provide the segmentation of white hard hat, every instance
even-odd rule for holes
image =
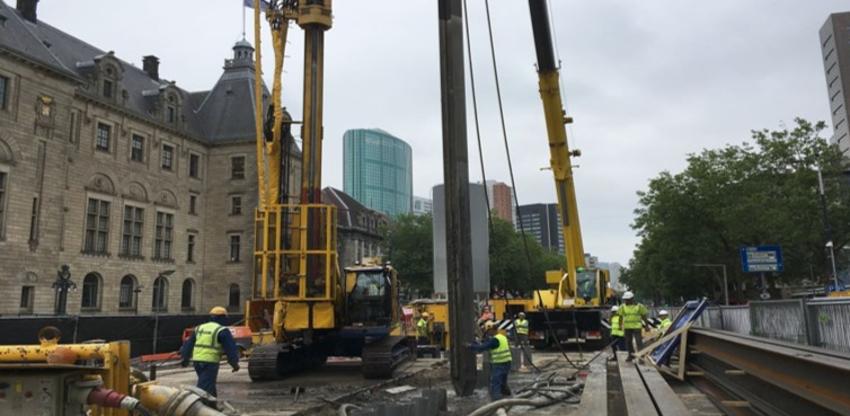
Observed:
[[[623,294],[622,298],[623,300],[627,300],[635,298],[633,292],[629,291],[627,291]]]
[[[660,312],[659,310],[659,315],[669,315],[669,312],[666,310],[661,310]]]
[[[615,305],[613,307],[612,305],[611,311],[615,312],[619,310],[619,306]]]

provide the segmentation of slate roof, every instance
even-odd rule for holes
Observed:
[[[243,54],[241,59],[237,59],[240,51],[254,50],[244,38],[234,45],[234,59],[226,60],[223,74],[213,88],[208,91],[190,92],[182,89],[161,77],[157,80],[149,76],[144,70],[116,57],[123,68],[123,77],[118,85],[128,93],[126,102],[121,106],[126,111],[154,123],[162,123],[150,111],[154,99],[161,90],[170,85],[174,87],[182,97],[182,114],[186,122],[181,132],[209,144],[251,141],[255,140],[254,113],[254,68],[250,53]],[[7,52],[82,84],[95,61],[109,53],[39,20],[36,24],[28,21],[13,7],[0,0],[0,53]],[[292,139],[290,144],[297,155],[301,153]],[[269,95],[268,89],[263,85],[264,98]]]
[[[326,187],[322,189],[322,203],[327,204],[336,205],[338,214],[338,226],[344,228],[351,229],[356,228],[365,229],[364,225],[357,222],[357,218],[362,214],[374,216],[378,217],[380,221],[386,221],[386,216],[380,212],[370,209],[346,193],[333,187]]]

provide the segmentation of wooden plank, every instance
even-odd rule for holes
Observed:
[[[624,352],[618,352],[618,363],[625,401],[628,415],[635,416],[635,415],[646,416],[658,415],[655,407],[634,362],[625,362],[628,354]]]
[[[597,416],[595,415],[605,416],[608,414],[607,403],[607,366],[603,362],[602,365],[595,365],[591,367],[591,373],[587,376],[581,398],[578,410],[576,414],[579,416]]]
[[[637,367],[642,377],[648,391],[663,416],[678,416],[691,415],[691,413],[678,396],[672,389],[667,382],[655,368],[647,365],[638,365]]]

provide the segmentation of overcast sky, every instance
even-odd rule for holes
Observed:
[[[845,0],[676,1],[553,0],[553,15],[568,110],[575,119],[569,145],[584,152],[575,175],[585,248],[605,260],[627,263],[638,240],[630,226],[637,200],[635,193],[662,170],[680,171],[687,154],[748,139],[751,128],[778,128],[798,117],[829,121],[829,110],[817,32],[829,13],[850,10]],[[325,130],[324,184],[342,188],[342,136],[346,129],[379,127],[409,142],[413,149],[414,194],[428,197],[431,187],[442,180],[437,4],[430,0],[336,0],[334,26],[326,37]],[[160,75],[191,91],[210,89],[221,74],[222,66],[242,32],[241,0],[173,1],[41,0],[39,18],[139,66],[142,55],[155,54],[161,59]],[[508,132],[520,203],[555,202],[551,172],[539,170],[549,163],[544,121],[536,83],[535,60],[527,1],[491,0],[491,8]],[[509,181],[499,123],[482,0],[469,0],[474,61],[488,179]],[[296,119],[301,118],[302,32],[293,29],[287,51],[284,102]],[[480,180],[474,132],[470,127],[470,178]],[[268,65],[273,52],[265,44],[263,50]],[[252,25],[247,38],[253,43]]]

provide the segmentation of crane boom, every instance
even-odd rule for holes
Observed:
[[[554,176],[558,205],[565,245],[566,269],[574,281],[573,273],[579,268],[585,268],[585,260],[570,156],[578,156],[580,152],[569,152],[567,133],[565,125],[571,122],[572,118],[566,117],[560,92],[559,70],[555,58],[553,50],[548,11],[546,0],[529,0],[533,33],[537,59],[537,68],[539,80],[539,91],[543,103],[550,153],[550,165]]]

